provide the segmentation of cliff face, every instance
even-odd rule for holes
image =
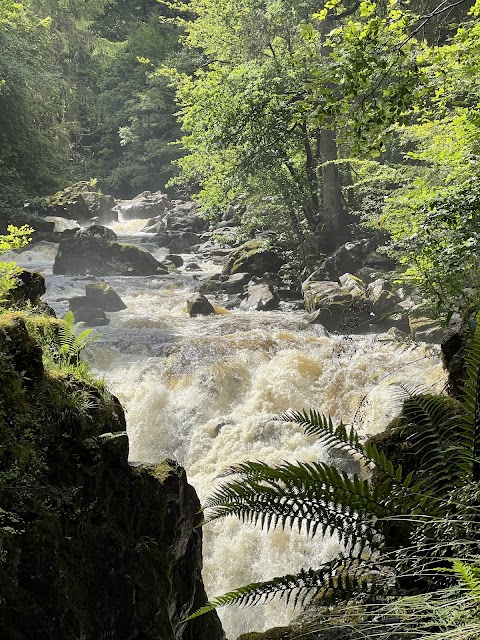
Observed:
[[[184,470],[169,460],[157,466],[128,465],[128,447],[123,410],[117,400],[84,372],[59,359],[56,366],[54,349],[50,354],[51,362],[45,365],[46,355],[38,343],[49,344],[58,336],[58,320],[5,312],[0,315],[0,637],[10,640],[222,640],[224,636],[216,613],[184,624],[183,619],[207,601],[201,577],[202,530],[197,529],[199,502],[194,490],[187,482]]]

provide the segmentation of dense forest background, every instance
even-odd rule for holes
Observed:
[[[79,180],[122,199],[146,190],[168,189],[174,197],[195,197],[205,216],[215,220],[234,207],[245,235],[268,229],[302,266],[319,253],[327,254],[352,237],[361,222],[382,236],[391,255],[403,264],[406,279],[416,283],[440,311],[475,305],[471,291],[477,279],[478,145],[480,138],[479,76],[480,36],[480,4],[474,0],[365,0],[245,0],[160,2],[156,0],[31,0],[22,3],[0,0],[0,211],[10,212],[35,197],[48,195]]]

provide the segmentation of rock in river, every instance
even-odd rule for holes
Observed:
[[[90,275],[107,276],[111,275],[130,276],[140,276],[164,274],[168,270],[149,253],[135,246],[127,244],[122,244],[99,237],[81,236],[61,240],[53,268],[53,274],[74,275]]]

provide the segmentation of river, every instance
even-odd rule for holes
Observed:
[[[286,460],[327,460],[326,453],[297,427],[272,420],[272,415],[290,408],[316,408],[338,420],[353,421],[362,435],[380,432],[399,409],[392,383],[402,382],[417,383],[439,391],[445,382],[437,349],[418,344],[398,343],[385,335],[351,336],[327,336],[319,325],[309,325],[303,312],[288,309],[266,312],[232,310],[221,315],[190,318],[186,312],[186,300],[198,286],[196,273],[181,270],[169,276],[88,278],[51,275],[57,244],[41,242],[13,257],[21,266],[44,273],[47,284],[46,300],[61,317],[68,309],[68,298],[84,294],[85,283],[94,280],[110,283],[128,306],[126,310],[109,314],[110,326],[98,328],[98,339],[89,349],[88,355],[95,371],[104,376],[111,391],[118,396],[126,410],[131,461],[154,462],[170,457],[182,464],[202,500],[210,493],[219,473],[229,465],[244,460],[260,460],[274,463]],[[332,558],[339,550],[335,538],[309,540],[295,533],[278,531],[266,533],[230,518],[208,525],[204,530],[204,581],[211,597],[244,584],[294,572]],[[232,608],[219,611],[229,640],[245,632],[286,624],[293,614],[281,601],[246,609]],[[110,224],[123,242],[149,241],[138,230],[146,223],[143,219]],[[189,254],[184,259],[197,262],[205,275],[220,271],[220,264]],[[141,245],[159,258],[167,252],[148,242]],[[57,229],[71,226],[70,222],[57,220]]]

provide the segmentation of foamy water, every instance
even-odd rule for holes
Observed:
[[[439,390],[445,381],[436,350],[414,345],[407,346],[373,336],[325,336],[320,328],[308,324],[301,312],[232,312],[225,315],[191,318],[186,314],[186,301],[197,284],[190,275],[180,274],[174,276],[143,278],[106,278],[126,302],[127,310],[110,315],[111,325],[100,330],[101,336],[89,353],[96,369],[106,377],[110,389],[120,398],[126,410],[131,460],[154,463],[170,456],[186,467],[188,477],[202,500],[211,492],[222,469],[243,460],[260,460],[268,462],[327,460],[326,453],[297,426],[274,421],[271,416],[289,409],[315,408],[337,420],[353,421],[363,435],[381,431],[398,410],[391,384],[398,382],[414,382]],[[204,578],[210,598],[238,586],[317,565],[338,553],[337,540],[316,538],[312,541],[294,533],[278,531],[267,533],[226,518],[204,528]],[[280,601],[243,610],[234,608],[219,611],[228,637],[232,640],[242,633],[286,624],[293,614]],[[85,279],[49,275],[47,298],[60,313],[68,308],[68,297],[83,294]],[[53,252],[49,242],[20,253],[20,258],[43,265],[46,274]],[[130,234],[146,222],[128,220],[123,231]]]

